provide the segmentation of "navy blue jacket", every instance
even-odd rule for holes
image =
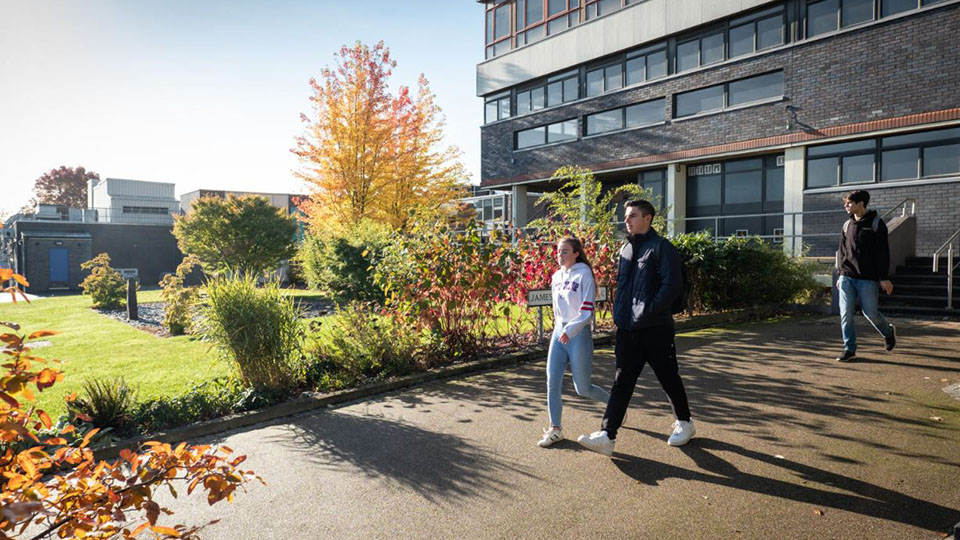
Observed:
[[[614,304],[614,321],[619,329],[634,330],[662,325],[672,325],[673,321],[671,307],[674,301],[683,291],[681,259],[675,246],[652,229],[645,234],[628,236],[628,242],[621,248],[616,293]],[[657,261],[656,245],[661,242]]]

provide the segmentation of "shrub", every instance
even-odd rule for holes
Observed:
[[[289,393],[258,390],[246,386],[238,379],[220,377],[195,385],[186,393],[176,396],[162,397],[137,404],[132,413],[133,421],[141,433],[150,433],[195,422],[207,420],[276,403],[289,396]]]
[[[202,308],[203,334],[219,346],[222,352],[234,362],[242,381],[256,388],[278,389],[290,387],[295,384],[304,335],[299,323],[298,309],[293,300],[283,295],[276,283],[269,283],[259,289],[255,277],[240,277],[236,278],[216,278],[208,282],[205,288],[207,302]]]
[[[417,339],[414,330],[401,324],[391,317],[378,315],[373,312],[370,305],[355,302],[337,310],[336,316],[329,319],[313,337],[313,342],[308,352],[311,363],[307,370],[307,379],[310,384],[325,389],[339,388],[352,385],[361,380],[383,378],[408,373],[415,368],[414,360],[417,350]]]
[[[177,335],[189,330],[192,319],[192,308],[196,302],[200,290],[196,287],[189,287],[184,284],[185,280],[189,274],[200,263],[195,256],[186,256],[177,268],[176,273],[166,275],[160,283],[162,289],[160,295],[164,305],[164,324],[172,334]]]
[[[475,226],[464,232],[449,231],[441,222],[417,224],[409,234],[399,238],[384,250],[384,258],[376,268],[375,279],[384,290],[387,309],[402,319],[410,330],[421,330],[440,335],[443,352],[449,359],[474,356],[487,344],[492,332],[499,302],[508,298],[510,282],[513,278],[511,271],[517,260],[515,251],[505,238],[484,238],[479,227]]]
[[[694,311],[719,311],[768,304],[781,304],[791,302],[816,288],[811,267],[800,260],[787,256],[780,245],[768,243],[759,238],[743,238],[731,237],[717,244],[708,230],[696,233],[682,234],[673,239],[686,263],[691,281],[690,307]]]
[[[90,275],[86,277],[80,285],[83,290],[83,294],[91,296],[93,303],[93,307],[103,309],[115,309],[121,307],[125,302],[125,282],[120,273],[110,267],[110,256],[105,253],[101,253],[93,258],[81,264],[81,269],[90,271]]]
[[[132,413],[135,401],[135,391],[121,378],[116,378],[112,380],[86,380],[81,387],[80,397],[68,403],[68,410],[80,418],[91,423],[98,428],[111,428],[114,432],[123,433],[131,427]]]
[[[310,287],[327,293],[339,306],[354,301],[382,303],[384,298],[382,291],[374,282],[373,273],[385,247],[391,243],[393,232],[387,225],[365,220],[347,232],[322,235],[309,235],[302,244],[297,256],[297,261]]]

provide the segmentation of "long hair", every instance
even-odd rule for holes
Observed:
[[[571,236],[566,236],[559,241],[558,244],[566,244],[573,250],[578,253],[578,255],[575,262],[586,264],[590,270],[591,276],[594,280],[596,287],[596,281],[592,266],[587,257],[584,251],[582,243],[578,238]]]

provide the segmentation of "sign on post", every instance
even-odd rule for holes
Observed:
[[[534,290],[528,291],[528,307],[538,307],[538,338],[541,338],[543,334],[543,308],[547,306],[552,306],[552,289],[544,289],[540,290]],[[607,287],[599,287],[596,292],[595,299],[595,303],[607,302]]]

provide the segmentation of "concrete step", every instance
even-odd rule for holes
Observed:
[[[887,316],[903,318],[927,319],[940,320],[960,321],[960,309],[951,309],[914,306],[884,306],[882,312]]]
[[[942,283],[938,284],[908,283],[899,283],[894,279],[894,296],[904,295],[913,296],[946,296],[946,285]],[[960,285],[955,284],[953,288],[954,295],[960,298]]]
[[[881,295],[879,298],[879,305],[884,306],[892,306],[896,307],[901,306],[916,306],[936,308],[942,308],[946,306],[947,299],[945,294],[942,296],[925,296],[915,295],[895,294],[893,295]]]

